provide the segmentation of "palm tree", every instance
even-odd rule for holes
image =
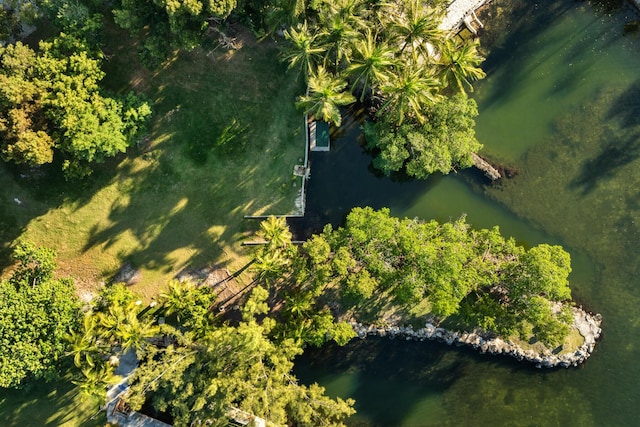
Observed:
[[[301,96],[296,104],[297,108],[304,108],[306,114],[311,114],[317,118],[325,121],[334,123],[337,127],[341,125],[341,116],[338,106],[347,105],[355,101],[353,95],[344,92],[347,82],[328,73],[324,67],[320,66],[315,74],[309,78],[309,94]]]
[[[290,41],[290,47],[282,54],[282,58],[289,62],[289,68],[299,68],[306,78],[313,74],[317,65],[322,59],[327,49],[321,44],[318,36],[310,31],[306,21],[289,30],[285,30],[284,33],[285,38]]]
[[[180,314],[192,300],[190,296],[191,292],[195,289],[195,285],[191,282],[187,281],[171,280],[168,284],[168,290],[160,294],[161,303],[165,314],[168,315],[177,314],[178,321],[180,321]]]
[[[286,222],[285,217],[280,217],[270,216],[260,224],[260,230],[258,234],[268,242],[267,248],[274,250],[280,250],[285,248],[291,244],[292,235]]]
[[[433,75],[431,71],[418,66],[409,66],[402,70],[400,75],[391,79],[389,83],[385,85],[381,88],[383,95],[386,99],[379,110],[378,114],[392,113],[396,115],[395,122],[400,126],[406,116],[412,116],[421,123],[425,121],[424,110],[428,107],[434,105],[442,96],[438,93],[441,87],[441,81]]]
[[[268,285],[274,280],[282,275],[286,266],[288,265],[290,260],[286,257],[284,253],[280,251],[274,251],[264,250],[257,253],[255,257],[255,261],[252,265],[252,269],[257,272],[258,279],[263,281]]]
[[[152,324],[154,323],[153,319],[140,319],[136,310],[131,309],[126,312],[125,320],[119,324],[114,334],[118,340],[123,353],[127,352],[130,349],[141,350],[147,339],[156,335],[159,331],[159,326]]]
[[[330,16],[338,15],[345,20],[355,29],[366,28],[366,19],[370,12],[370,9],[364,0],[326,0],[322,7]]]
[[[354,45],[355,57],[347,69],[347,73],[355,78],[353,84],[353,88],[361,87],[361,91],[360,102],[364,99],[367,89],[375,87],[378,84],[387,82],[389,75],[388,71],[395,65],[394,55],[392,50],[385,43],[378,43],[371,31],[367,31],[364,38],[357,41]]]
[[[92,368],[95,364],[94,358],[100,353],[102,349],[98,342],[98,335],[96,329],[96,321],[94,316],[87,312],[83,319],[82,329],[78,331],[72,331],[64,337],[69,344],[69,349],[66,354],[73,357],[74,363],[77,367],[81,367],[85,363]]]
[[[340,72],[339,67],[343,60],[349,61],[351,54],[351,47],[352,43],[359,35],[358,31],[354,28],[354,20],[349,16],[345,16],[340,13],[335,13],[329,8],[321,10],[320,17],[320,24],[323,30],[321,34],[324,44],[331,47],[326,51],[325,60],[325,66],[332,64],[334,73]]]
[[[384,12],[388,17],[388,22],[389,26],[388,30],[391,34],[390,38],[397,41],[401,47],[399,52],[401,56],[407,48],[410,48],[413,61],[417,61],[420,53],[424,59],[428,59],[431,55],[429,51],[429,44],[433,48],[437,49],[444,39],[446,35],[438,28],[442,20],[442,15],[435,10],[426,6],[422,0],[404,0],[400,9],[395,3],[384,8]]]
[[[487,76],[482,69],[478,67],[485,59],[477,52],[478,44],[477,40],[464,42],[461,46],[449,39],[443,44],[438,62],[440,69],[440,74],[443,80],[453,90],[465,93],[465,85],[472,91],[474,90],[471,81],[479,80]]]
[[[83,369],[82,370],[83,379],[79,381],[71,381],[75,384],[78,385],[83,394],[92,397],[98,398],[104,401],[106,388],[118,382],[120,377],[113,375],[113,367],[108,363],[102,363],[94,366]]]

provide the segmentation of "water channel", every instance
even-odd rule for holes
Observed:
[[[563,244],[572,255],[572,286],[574,299],[604,316],[604,335],[593,356],[579,369],[541,371],[505,358],[486,356],[432,342],[419,343],[377,339],[355,340],[346,347],[327,346],[306,352],[297,362],[296,372],[303,382],[319,381],[332,396],[355,397],[358,414],[351,418],[351,425],[426,426],[636,426],[640,420],[640,258],[640,33],[625,31],[625,23],[638,18],[631,9],[573,0],[496,0],[481,17],[488,28],[482,39],[489,52],[485,65],[488,75],[473,95],[478,103],[477,133],[487,155],[517,170],[517,176],[498,185],[480,185],[481,178],[473,172],[433,177],[421,182],[378,176],[370,167],[371,159],[359,145],[359,124],[354,120],[333,138],[331,153],[314,154],[308,192],[307,211],[311,224],[339,223],[352,206],[390,207],[394,215],[448,220],[466,213],[468,221],[478,227],[500,226],[502,232],[529,246],[543,242]]]

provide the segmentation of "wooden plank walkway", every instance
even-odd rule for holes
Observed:
[[[470,15],[478,9],[491,1],[492,0],[454,0],[448,5],[445,17],[439,27],[441,29],[448,32],[452,32],[458,30],[464,23],[465,18]]]

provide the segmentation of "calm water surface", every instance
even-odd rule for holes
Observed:
[[[482,42],[491,46],[485,68],[489,74],[474,93],[480,112],[476,127],[486,154],[518,170],[518,176],[498,186],[478,186],[479,177],[472,172],[415,182],[378,177],[369,167],[371,160],[357,143],[359,132],[356,122],[335,137],[331,154],[314,154],[307,209],[311,228],[330,221],[337,225],[352,206],[390,206],[395,215],[446,220],[466,214],[469,222],[480,227],[499,225],[503,233],[528,246],[544,242],[563,244],[572,254],[572,285],[574,298],[590,309],[604,314],[604,336],[592,358],[580,369],[541,371],[505,358],[489,357],[435,343],[416,343],[376,339],[358,340],[343,348],[329,346],[305,353],[297,364],[297,373],[304,382],[319,381],[331,395],[356,398],[358,414],[352,418],[351,425],[428,426],[640,426],[640,236],[640,34],[624,34],[624,23],[633,17],[629,11],[608,11],[580,1],[495,2],[483,19],[489,28]]]

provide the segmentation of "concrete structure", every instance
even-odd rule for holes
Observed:
[[[322,121],[316,121],[309,123],[309,130],[310,150],[313,151],[330,151],[330,147],[329,124]]]

